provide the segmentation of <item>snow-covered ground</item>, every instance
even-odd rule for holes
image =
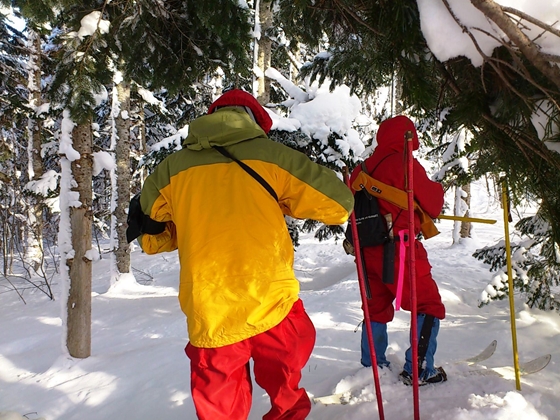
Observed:
[[[144,285],[125,280],[110,289],[108,258],[94,263],[92,331],[92,356],[83,360],[69,358],[63,353],[60,301],[48,301],[43,294],[26,292],[24,305],[15,292],[0,291],[0,420],[38,419],[53,420],[151,420],[196,419],[189,386],[189,363],[183,351],[187,338],[185,320],[177,302],[178,266],[176,253],[145,256],[138,249],[133,252],[132,262],[136,279]],[[486,362],[488,366],[513,365],[509,307],[507,299],[478,309],[480,294],[493,276],[482,263],[470,257],[474,250],[503,238],[502,214],[495,202],[489,201],[484,190],[475,190],[475,217],[498,218],[496,225],[476,225],[473,239],[452,246],[452,221],[438,223],[441,234],[425,243],[447,310],[447,319],[442,321],[436,362],[444,367],[450,377],[447,383],[420,388],[420,418],[439,420],[536,420],[560,418],[560,320],[559,314],[526,308],[520,295],[515,297],[519,357],[522,362],[547,353],[552,354],[552,362],[540,373],[522,377],[521,392],[516,391],[513,373],[506,377],[467,375],[468,367],[454,362],[475,355],[494,339],[498,341],[497,352]],[[371,369],[362,368],[359,362],[359,332],[353,332],[362,318],[357,277],[353,260],[344,253],[340,244],[330,241],[319,243],[306,235],[297,249],[295,267],[302,286],[301,296],[317,330],[317,342],[312,356],[303,373],[302,384],[311,395],[318,396],[353,388],[355,397],[349,405],[313,405],[309,420],[357,420],[378,418]],[[380,378],[386,420],[413,419],[412,390],[397,381],[408,339],[409,313],[399,312],[389,328],[389,357],[395,370],[382,372]],[[269,409],[268,398],[255,384],[251,420],[259,419]]]

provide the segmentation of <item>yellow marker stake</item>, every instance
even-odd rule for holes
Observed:
[[[458,216],[446,215],[440,214],[437,218],[437,219],[441,219],[457,221],[471,222],[476,223],[495,224],[497,220],[488,219],[474,218]]]
[[[512,336],[512,343],[516,384],[516,388],[519,392],[521,390],[519,361],[518,355],[517,342],[516,329],[515,312],[513,290],[513,281],[512,272],[511,251],[509,229],[509,206],[507,192],[507,185],[505,179],[502,184],[502,204],[504,211],[504,225],[506,249],[505,250],[506,254],[508,281],[510,312]]]

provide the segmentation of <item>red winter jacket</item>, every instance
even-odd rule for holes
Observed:
[[[416,130],[412,121],[403,115],[383,121],[377,132],[377,146],[372,155],[365,160],[367,170],[372,177],[382,182],[405,191],[405,131],[413,131],[413,150],[420,148]],[[413,167],[413,184],[414,198],[420,206],[430,217],[435,218],[440,214],[444,203],[444,193],[441,184],[430,180],[421,164],[414,158]],[[392,204],[380,199],[379,202],[381,214],[392,214],[394,234],[404,229],[408,229],[408,217],[406,211]],[[420,231],[420,220],[418,215],[415,215],[415,231],[417,235]],[[361,166],[357,166],[351,176],[351,183],[361,170]]]

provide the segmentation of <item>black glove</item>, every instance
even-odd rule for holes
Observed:
[[[142,234],[148,234],[155,235],[164,232],[166,226],[166,222],[159,222],[155,221],[143,213],[140,204],[140,193],[137,193],[131,200],[128,213],[127,222],[128,226],[126,232],[128,244]]]
[[[347,239],[344,239],[342,244],[345,251],[347,255],[350,255],[355,256],[355,252],[353,244]]]

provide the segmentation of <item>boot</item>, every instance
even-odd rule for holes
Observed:
[[[427,378],[419,378],[419,386],[424,386],[424,385],[441,383],[447,381],[447,375],[442,367],[435,367],[435,373],[431,376]],[[405,370],[404,370],[399,374],[399,378],[405,385],[410,386],[413,384],[413,380],[412,375]]]
[[[439,330],[440,320],[423,314],[418,314],[417,319],[417,327],[419,338],[419,358],[421,355],[420,347],[424,344],[425,353],[421,364],[419,361],[419,381],[425,381],[432,380],[428,383],[436,383],[445,381],[447,376],[442,368],[436,368],[434,365],[434,358],[437,347],[437,337]],[[405,373],[412,379],[412,350],[409,346],[405,354],[405,363],[402,374]],[[432,323],[431,329],[423,329],[425,319]],[[422,333],[427,335],[422,339]]]

